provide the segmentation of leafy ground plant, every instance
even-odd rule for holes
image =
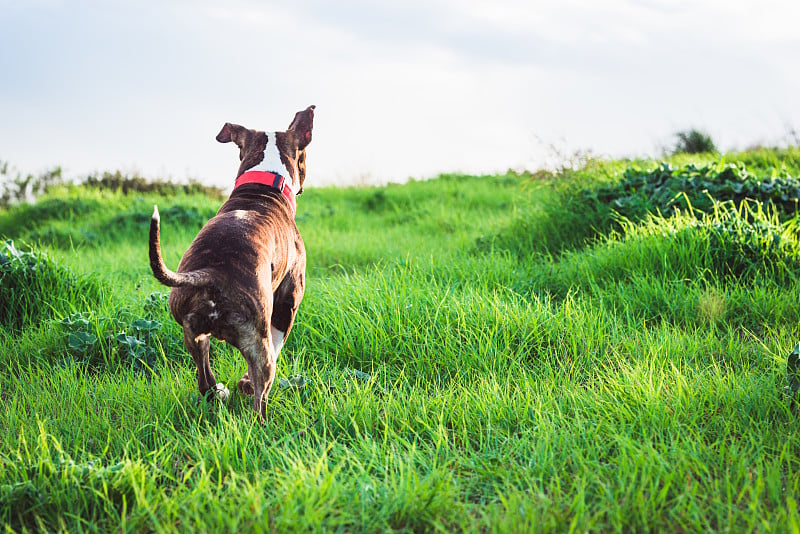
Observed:
[[[70,269],[57,264],[44,253],[36,250],[21,251],[8,239],[0,249],[0,325],[12,329],[19,329],[27,325],[49,318],[56,312],[74,309],[86,302],[95,302],[101,298],[102,290],[99,284],[90,278],[77,276]]]
[[[79,312],[59,320],[60,325],[66,330],[68,347],[73,361],[76,357],[81,361],[95,368],[100,365],[108,366],[110,361],[116,361],[114,355],[118,354],[128,360],[132,369],[141,369],[152,368],[158,360],[160,342],[159,336],[162,325],[159,321],[140,318],[127,323],[121,319],[98,316],[89,312]]]
[[[668,163],[664,163],[647,171],[634,166],[625,170],[619,182],[597,189],[584,191],[583,196],[612,206],[623,216],[634,219],[640,219],[647,213],[658,213],[669,215],[682,208],[689,208],[709,212],[713,210],[715,202],[731,201],[738,205],[748,199],[775,206],[783,216],[791,217],[796,213],[798,199],[800,195],[800,179],[774,169],[771,175],[760,177],[748,172],[743,165],[734,163],[697,165],[691,164],[676,169]]]

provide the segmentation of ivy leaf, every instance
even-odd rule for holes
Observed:
[[[155,330],[161,327],[161,322],[154,320],[138,319],[129,325],[135,329],[142,332]]]
[[[311,382],[301,375],[295,375],[288,378],[290,379],[281,378],[279,381],[279,388],[283,390],[290,389],[294,389],[300,391],[306,388],[311,386]]]
[[[371,375],[367,373],[350,368],[346,368],[343,373],[345,377],[350,378],[355,378],[356,381],[367,382],[371,379]]]
[[[89,317],[87,314],[80,312],[82,313],[76,313],[62,319],[60,323],[68,328],[73,329],[75,328],[80,329],[84,329],[89,327]]]
[[[130,336],[123,333],[118,334],[115,339],[126,348],[129,355],[135,358],[139,358],[144,355],[146,348],[145,343],[134,336]]]
[[[97,342],[97,338],[94,334],[87,332],[80,331],[78,332],[71,332],[68,336],[68,346],[70,350],[81,353],[84,353],[90,349]]]

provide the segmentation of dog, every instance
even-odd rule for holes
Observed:
[[[222,143],[234,142],[239,148],[240,165],[233,191],[214,217],[205,224],[181,259],[176,272],[167,269],[162,257],[160,243],[160,216],[156,205],[150,224],[149,243],[150,265],[156,280],[171,288],[168,301],[172,316],[182,326],[185,346],[196,364],[198,385],[201,394],[226,399],[229,394],[223,383],[217,383],[209,362],[210,335],[239,349],[247,364],[247,372],[236,385],[243,394],[254,396],[253,411],[262,422],[266,417],[266,401],[275,377],[277,357],[291,329],[304,293],[306,258],[304,243],[295,223],[296,195],[302,194],[306,173],[306,148],[311,141],[315,105],[297,113],[286,131],[270,132],[257,131],[226,122],[215,139]]]

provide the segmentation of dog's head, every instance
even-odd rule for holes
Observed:
[[[215,139],[222,143],[234,142],[240,149],[239,156],[241,163],[236,177],[251,169],[257,168],[285,175],[287,171],[291,179],[292,187],[296,194],[302,193],[306,174],[306,148],[312,138],[313,119],[315,106],[313,105],[297,113],[286,131],[272,132],[264,132],[246,128],[236,124],[226,123]]]

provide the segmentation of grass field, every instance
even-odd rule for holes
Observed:
[[[173,268],[202,224],[215,213],[222,199],[198,194],[162,195],[73,186],[53,188],[36,202],[0,211],[0,236],[13,241],[0,252],[0,519],[7,531],[345,531],[671,531],[799,531],[800,522],[800,425],[787,397],[787,356],[800,337],[800,238],[796,205],[800,148],[672,158],[674,174],[657,170],[659,162],[590,160],[576,170],[476,177],[452,175],[387,187],[314,188],[311,174],[296,217],[308,251],[307,291],[295,327],[282,353],[264,427],[253,421],[251,401],[234,390],[246,367],[239,353],[223,343],[212,344],[212,368],[233,392],[227,404],[206,403],[198,394],[192,362],[165,305],[166,289],[152,278],[147,259],[147,231],[153,204],[160,206],[165,260]]]

